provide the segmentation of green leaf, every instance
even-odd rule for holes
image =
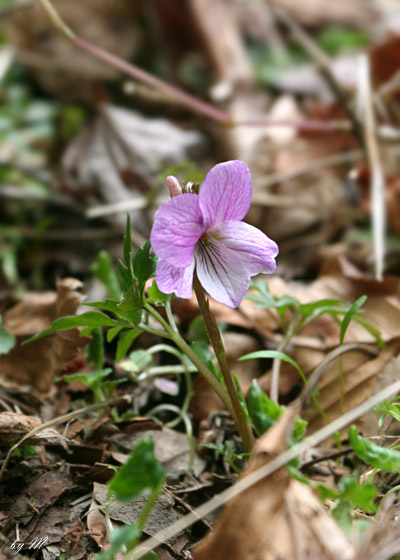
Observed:
[[[127,545],[131,542],[136,541],[140,538],[141,534],[141,530],[138,524],[132,525],[125,525],[117,529],[112,530],[111,535],[110,533],[111,548],[97,555],[95,560],[114,560],[115,556],[122,548],[122,547]]]
[[[55,332],[63,330],[68,330],[79,327],[98,327],[107,326],[112,327],[122,325],[117,321],[112,319],[103,313],[96,311],[90,311],[80,315],[63,317],[54,321],[51,327],[32,337],[23,343],[23,345],[39,339]]]
[[[111,380],[102,382],[100,386],[102,390],[110,396],[112,395],[113,389],[119,385],[128,381],[128,377],[127,379],[126,377],[115,380]]]
[[[366,482],[361,484],[352,476],[343,476],[339,482],[338,487],[340,494],[340,499],[349,501],[354,506],[371,513],[375,513],[377,509],[376,504],[372,501],[376,498],[378,491],[377,487],[371,482]]]
[[[126,319],[133,324],[138,324],[141,320],[143,312],[143,302],[140,296],[136,282],[133,282],[128,290],[124,294],[122,301],[118,305],[118,311],[119,315]]]
[[[16,342],[16,337],[12,334],[7,331],[3,326],[0,326],[0,355],[6,354],[15,346]]]
[[[159,290],[155,279],[152,284],[148,289],[148,296],[152,301],[154,303],[160,305],[165,305],[166,302],[171,298],[171,294],[165,294]]]
[[[126,232],[123,241],[123,252],[125,264],[129,272],[132,279],[134,278],[132,257],[133,253],[131,235],[131,230],[130,215],[127,213]]]
[[[220,371],[217,371],[213,360],[214,356],[210,350],[207,343],[200,341],[195,341],[190,345],[195,353],[203,362],[209,369],[216,378],[224,385],[223,377]]]
[[[117,362],[124,358],[127,352],[132,344],[135,340],[143,331],[139,328],[135,328],[133,329],[125,330],[120,334],[119,339],[117,344],[116,359]]]
[[[258,436],[260,436],[268,430],[276,421],[286,408],[278,404],[271,400],[268,396],[259,386],[256,380],[253,380],[248,393],[248,401],[250,417]],[[292,444],[300,440],[304,435],[307,424],[307,422],[300,417],[298,415],[295,420],[292,437],[290,439],[290,443]]]
[[[119,501],[127,502],[147,491],[153,492],[160,487],[165,476],[165,470],[156,460],[154,454],[154,445],[151,437],[146,437],[137,444],[124,464],[109,483],[109,489]]]
[[[350,323],[367,299],[367,295],[363,295],[354,302],[348,310],[344,316],[341,323],[340,332],[340,345],[342,345],[344,341],[345,334]]]
[[[237,360],[242,361],[252,359],[266,358],[275,359],[277,358],[290,364],[298,371],[303,381],[307,384],[307,381],[303,372],[296,362],[292,358],[286,354],[278,351],[272,350],[263,350],[257,351],[242,356]]]
[[[346,310],[347,303],[341,300],[333,299],[324,299],[318,301],[300,305],[299,310],[303,318],[308,323],[315,319],[323,314],[327,313],[335,315],[339,313],[344,313]]]
[[[92,338],[86,349],[86,353],[87,361],[95,367],[95,369],[99,370],[102,368],[104,360],[104,345],[103,332],[100,327],[95,327],[93,330],[92,328],[90,334]]]
[[[351,426],[349,429],[349,443],[358,457],[365,462],[377,468],[391,472],[400,472],[400,453],[398,451],[380,446],[371,441],[368,440],[357,434],[357,430],[355,426]]]
[[[107,342],[111,343],[126,327],[127,326],[117,326],[119,327],[114,327],[108,330],[107,333]]]
[[[343,501],[339,500],[332,510],[332,515],[338,524],[345,534],[350,535],[354,516],[353,511],[353,506],[347,501]]]
[[[283,412],[283,408],[271,400],[259,386],[256,380],[253,380],[248,395],[248,401],[250,417],[252,421],[257,434],[259,436],[266,432],[275,422]]]
[[[85,306],[94,307],[101,309],[105,311],[108,311],[117,315],[118,315],[119,310],[118,306],[121,300],[112,300],[106,299],[105,301],[87,302],[84,303]]]
[[[150,252],[151,244],[149,239],[142,248],[141,246],[137,251],[134,259],[133,268],[134,275],[139,282],[140,287],[142,290],[147,280],[155,276],[158,259],[155,255],[150,257]]]
[[[64,381],[70,383],[70,382],[79,381],[85,384],[89,388],[93,390],[94,389],[101,386],[102,381],[105,377],[109,376],[112,371],[111,368],[106,368],[106,369],[95,371],[91,373],[83,373],[67,374],[54,380],[55,382]]]
[[[233,377],[236,387],[241,407],[247,423],[250,428],[251,428],[251,424],[250,417],[248,409],[244,395],[240,384],[234,372],[232,371],[231,373]],[[227,442],[228,444],[231,442]]]
[[[108,252],[103,250],[99,252],[96,263],[92,264],[91,269],[95,275],[105,286],[110,297],[119,300],[121,296],[121,290],[117,275],[114,270],[112,260]]]
[[[123,261],[119,261],[118,264],[118,274],[124,291],[127,291],[135,280],[132,274],[129,270],[122,262]]]
[[[301,304],[296,298],[289,296],[285,296],[278,298],[272,295],[266,282],[260,279],[252,284],[250,288],[258,291],[260,294],[248,294],[246,298],[258,303],[257,308],[265,309],[272,308],[280,309],[281,314],[285,313],[287,309],[291,308],[292,310]]]

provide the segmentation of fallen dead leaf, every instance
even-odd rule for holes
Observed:
[[[194,560],[226,560],[292,560],[296,558],[309,558],[323,560],[352,560],[354,556],[354,549],[310,488],[290,478],[285,466],[250,487],[227,503],[213,532],[193,550]],[[269,462],[286,449],[287,442],[297,411],[296,407],[290,406],[275,425],[256,443],[253,454],[242,476],[243,477]]]
[[[152,119],[146,118],[135,112],[108,105],[102,105],[94,122],[82,130],[67,149],[63,157],[63,169],[68,190],[80,200],[85,197],[90,205],[112,204],[131,201],[159,185],[159,173],[163,166],[186,161],[191,149],[198,147],[201,140],[200,134],[194,131],[182,130],[165,119]],[[151,220],[142,207],[131,212],[131,220],[135,231],[147,236],[151,227]],[[126,210],[121,209],[119,213],[109,217],[113,224],[121,228],[125,228]]]
[[[41,420],[35,417],[13,412],[5,411],[0,414],[0,446],[9,446],[16,443],[35,428],[41,425]],[[65,445],[66,438],[62,436],[54,429],[44,429],[24,441],[24,445],[33,445],[51,443],[61,443],[61,445]]]
[[[185,434],[164,427],[162,430],[150,430],[145,432],[122,434],[118,434],[113,437],[113,441],[118,445],[121,450],[129,453],[134,446],[143,438],[147,436],[151,436],[154,442],[154,451],[157,461],[161,463],[166,470],[167,474],[167,480],[170,482],[175,482],[188,473],[189,469],[191,453],[189,439]],[[195,455],[192,467],[194,474],[198,476],[204,469],[206,462],[197,455]]]
[[[82,296],[77,290],[81,285],[80,281],[70,278],[57,281],[57,293],[36,297],[36,294],[28,294],[17,304],[5,314],[4,325],[7,330],[17,336],[17,344],[8,354],[0,356],[0,377],[2,384],[8,387],[31,390],[39,394],[46,394],[50,390],[54,378],[63,368],[66,363],[74,359],[80,348],[89,342],[90,337],[80,337],[80,332],[77,328],[58,332],[23,347],[21,343],[29,337],[49,327],[54,320],[65,315],[74,315],[82,300]]]

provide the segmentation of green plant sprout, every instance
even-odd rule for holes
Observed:
[[[339,299],[325,299],[314,302],[303,304],[297,299],[291,296],[276,297],[272,295],[267,284],[261,280],[257,280],[250,288],[257,292],[248,294],[247,298],[255,302],[260,309],[276,309],[282,325],[283,337],[276,351],[282,353],[274,355],[264,353],[270,351],[260,351],[264,354],[256,357],[265,357],[274,358],[271,383],[271,399],[277,402],[281,360],[290,361],[282,356],[292,337],[311,322],[322,315],[327,314],[333,317],[340,325],[340,346],[344,341],[344,337],[351,320],[355,321],[365,328],[368,332],[374,336],[379,346],[383,347],[384,343],[378,330],[365,319],[360,309],[368,297],[362,295],[353,305]],[[290,362],[299,371],[298,365]],[[256,353],[252,353],[254,358]]]
[[[125,553],[132,551],[139,543],[145,524],[150,512],[162,490],[165,477],[165,470],[156,460],[154,454],[154,445],[151,437],[146,437],[135,446],[125,463],[108,483],[108,494],[106,502],[105,513],[108,526],[112,529],[110,537],[111,547],[97,556],[95,560],[113,560],[117,552],[121,551]],[[128,502],[146,493],[148,498],[136,522],[131,525],[126,525],[121,528],[113,529],[109,514],[111,499],[113,498],[123,503]],[[159,557],[153,552],[143,557],[148,560],[155,560]]]
[[[236,474],[240,474],[240,470],[236,463],[237,461],[241,461],[250,455],[247,453],[237,453],[234,444],[228,440],[223,443],[221,442],[217,445],[213,443],[205,444],[198,447],[210,449],[214,451],[218,454],[221,455],[225,463],[227,463],[230,467]]]

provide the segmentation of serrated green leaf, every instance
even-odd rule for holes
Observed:
[[[3,326],[0,326],[0,355],[6,354],[15,346],[16,342],[16,337],[12,334],[7,331]]]
[[[121,502],[127,502],[147,491],[153,492],[160,487],[165,476],[165,470],[156,460],[154,454],[154,445],[151,437],[146,437],[137,444],[124,464],[109,483],[109,488],[113,495]]]
[[[156,304],[163,305],[171,298],[171,294],[165,294],[159,290],[155,279],[152,284],[148,289],[147,294],[148,292],[148,297]]]
[[[122,262],[123,261],[118,261],[118,273],[121,283],[123,290],[123,291],[127,291],[135,280],[132,273],[129,270]]]
[[[146,281],[151,278],[155,276],[158,259],[155,255],[150,256],[150,250],[151,246],[150,241],[147,241],[143,247],[138,248],[134,260],[133,267],[133,271],[134,275],[139,282],[141,289],[144,287]]]
[[[119,315],[125,318],[133,324],[138,324],[141,320],[143,312],[143,302],[140,295],[135,281],[128,290],[124,294],[122,301],[118,305],[118,311]]]
[[[51,327],[32,337],[22,344],[26,344],[58,331],[65,330],[69,330],[78,327],[99,327],[106,326],[112,327],[122,325],[117,321],[112,319],[103,313],[96,311],[90,311],[80,315],[63,317],[54,321]]]
[[[121,290],[117,275],[114,270],[112,260],[108,252],[103,250],[99,252],[96,262],[91,266],[91,269],[94,273],[97,278],[103,283],[107,290],[108,294],[111,298],[120,299],[121,295]]]
[[[126,354],[132,344],[136,339],[143,331],[139,328],[134,328],[136,329],[131,329],[123,331],[120,335],[117,345],[116,357],[116,361],[118,362],[125,357]]]
[[[368,440],[357,434],[357,429],[355,426],[351,426],[348,431],[349,435],[349,442],[357,456],[365,462],[377,468],[391,472],[400,472],[400,452],[392,449],[383,447],[378,445],[373,442]]]

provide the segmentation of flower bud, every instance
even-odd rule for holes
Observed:
[[[182,194],[182,188],[178,180],[175,176],[167,176],[166,181],[167,186],[169,190],[171,198]]]

